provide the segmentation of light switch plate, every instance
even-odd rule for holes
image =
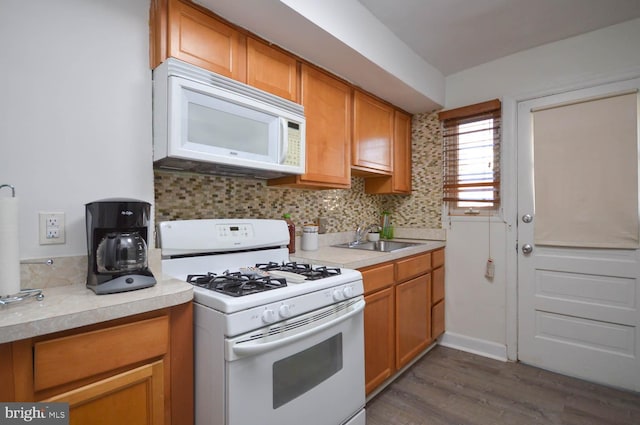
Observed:
[[[39,212],[39,241],[40,245],[57,244],[65,244],[65,214],[62,212]]]

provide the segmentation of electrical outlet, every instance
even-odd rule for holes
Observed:
[[[39,241],[40,245],[53,244],[65,244],[65,214],[61,212],[39,212]]]

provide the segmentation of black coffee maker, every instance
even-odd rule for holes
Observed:
[[[148,231],[150,212],[150,203],[133,199],[119,198],[113,198],[96,201],[86,204],[86,219],[88,258],[87,286],[97,294],[108,294],[144,288],[155,285],[156,281],[148,266],[147,249]]]

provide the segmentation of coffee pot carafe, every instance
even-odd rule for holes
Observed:
[[[132,199],[117,198],[101,200],[86,204],[86,213],[88,260],[87,286],[97,294],[104,294],[120,292],[144,288],[154,285],[156,281],[148,267],[147,247],[150,207],[149,203]]]
[[[137,232],[112,232],[105,235],[99,244],[96,253],[97,269],[99,273],[124,272],[142,270],[147,267],[147,246],[143,237]]]

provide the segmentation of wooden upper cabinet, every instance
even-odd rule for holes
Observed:
[[[352,167],[355,174],[363,176],[381,174],[390,175],[393,170],[393,141],[394,119],[394,108],[360,91],[354,90],[354,118],[352,150]]]
[[[365,179],[365,192],[371,194],[410,194],[412,189],[411,183],[412,175],[411,115],[395,109],[394,116],[393,160],[393,172],[391,176],[369,178]]]
[[[292,187],[311,188],[349,188],[351,183],[350,172],[351,116],[351,87],[339,80],[326,73],[303,63],[301,69],[301,97],[305,112],[306,120],[306,173],[301,176],[290,176],[277,179],[269,180],[268,185],[283,185]]]
[[[151,66],[155,67],[170,56],[216,73],[246,83],[246,61],[247,57],[246,46],[246,35],[208,13],[203,8],[177,0],[153,0],[151,6]]]
[[[250,37],[247,40],[247,84],[294,102],[299,102],[298,89],[299,82],[298,75],[298,63],[296,58],[274,47]]]
[[[411,115],[396,110],[394,116],[394,166],[392,184],[393,182],[393,193],[411,193],[412,164]]]

